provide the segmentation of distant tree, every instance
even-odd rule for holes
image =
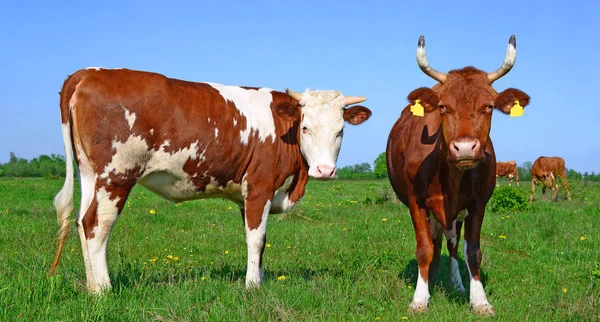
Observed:
[[[567,175],[567,179],[570,181],[581,181],[582,179],[582,174],[572,169],[567,169],[566,173]]]
[[[63,157],[59,155],[53,154],[49,156],[47,155],[42,155],[29,161],[25,159],[17,157],[14,152],[10,152],[9,162],[5,164],[0,164],[0,176],[11,177],[42,177],[51,178],[64,177],[66,173],[65,166],[65,162]]]
[[[531,173],[532,163],[528,161],[527,161],[523,163],[517,168],[519,179],[521,181],[527,181],[531,180]]]
[[[346,166],[341,168],[337,170],[337,177],[341,179],[370,179],[375,178],[370,164],[365,162],[366,163],[357,164],[350,166]]]
[[[382,153],[378,155],[374,162],[374,174],[376,178],[385,178],[388,176],[386,162],[386,154],[387,153],[383,152]]]

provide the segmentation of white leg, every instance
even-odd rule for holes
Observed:
[[[488,303],[483,287],[482,283],[478,280],[473,279],[469,266],[468,262],[467,249],[467,242],[465,239],[464,244],[464,255],[466,264],[469,271],[470,283],[470,302],[473,309],[476,313],[483,314],[493,314],[492,306]]]
[[[427,310],[428,302],[430,295],[428,287],[428,283],[422,278],[420,270],[419,270],[417,283],[415,292],[413,296],[413,302],[409,305],[409,309],[417,312],[422,312]]]
[[[251,230],[248,226],[248,220],[245,220],[246,236],[248,256],[246,283],[246,288],[258,287],[262,283],[264,275],[261,263],[262,255],[265,245],[267,221],[272,202],[268,200],[265,205],[263,211],[260,225],[256,228]]]
[[[456,289],[459,289],[462,294],[464,295],[465,293],[465,289],[460,275],[458,262],[455,258],[451,257],[450,260],[450,282],[452,286]]]
[[[103,187],[96,191],[97,206],[95,213],[97,217],[97,226],[95,226],[87,238],[84,233],[85,227],[80,224],[80,236],[83,237],[82,244],[82,249],[84,253],[84,260],[86,264],[86,275],[88,279],[87,284],[89,291],[96,294],[106,290],[110,289],[111,285],[106,260],[106,253],[109,236],[113,225],[117,218],[119,210],[117,204],[120,199],[119,196],[113,200],[109,199],[110,195]]]
[[[86,272],[86,281],[88,290],[92,292],[94,288],[93,285],[94,277],[88,253],[87,244],[87,240],[85,236],[83,224],[83,219],[89,208],[95,195],[95,189],[96,177],[82,148],[78,144],[76,147],[79,160],[80,183],[81,187],[81,197],[80,210],[77,216],[76,221],[82,249],[82,253]]]
[[[456,226],[458,220],[454,220],[452,224],[452,230],[445,230],[444,233],[447,240],[449,251],[452,249],[450,257],[450,282],[453,287],[460,290],[462,294],[465,294],[464,286],[460,275],[458,261],[453,255],[457,249],[458,237]],[[464,217],[465,212],[461,213]]]

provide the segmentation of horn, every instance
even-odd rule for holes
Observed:
[[[346,106],[359,103],[365,101],[366,99],[366,97],[356,96],[345,96],[344,99],[344,106]]]
[[[431,77],[441,83],[444,83],[447,77],[447,73],[440,72],[432,68],[429,64],[426,57],[425,43],[424,36],[420,36],[418,43],[417,52],[417,62],[421,70],[427,75]]]
[[[302,94],[298,93],[293,91],[288,88],[285,89],[285,90],[287,94],[298,101],[300,101],[302,98]]]
[[[488,82],[492,83],[506,74],[511,70],[514,65],[516,58],[516,40],[515,35],[511,35],[508,45],[505,58],[503,63],[501,67],[495,71],[488,74]]]

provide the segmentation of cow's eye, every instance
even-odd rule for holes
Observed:
[[[492,113],[494,108],[494,106],[492,105],[488,105],[486,109],[483,111],[486,113]]]
[[[443,105],[440,104],[438,107],[440,111],[442,114],[447,112],[447,108]]]
[[[302,126],[302,133],[304,134],[308,134],[308,129],[305,125],[303,128]]]

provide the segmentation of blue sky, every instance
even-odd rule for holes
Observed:
[[[282,90],[287,87],[299,92],[305,89],[336,89],[349,96],[367,96],[365,105],[373,111],[371,119],[358,127],[347,126],[338,167],[372,161],[384,151],[389,131],[407,102],[406,97],[415,88],[434,85],[434,81],[420,71],[414,58],[419,35],[425,35],[429,62],[436,70],[445,71],[471,65],[489,72],[501,66],[510,34],[517,36],[517,61],[512,71],[493,84],[498,92],[513,86],[533,97],[523,116],[514,119],[495,111],[491,134],[498,160],[532,161],[540,155],[565,157],[567,167],[580,171],[600,172],[600,115],[594,94],[600,92],[600,26],[598,1],[411,1],[219,1],[141,1],[63,2],[59,4],[35,1],[4,1],[0,6],[0,87],[2,91],[0,127],[0,162],[6,162],[11,151],[24,158],[53,153],[63,154],[58,102],[58,93],[66,77],[79,69],[92,66],[129,68],[157,72],[174,78],[237,85],[262,86]]]

